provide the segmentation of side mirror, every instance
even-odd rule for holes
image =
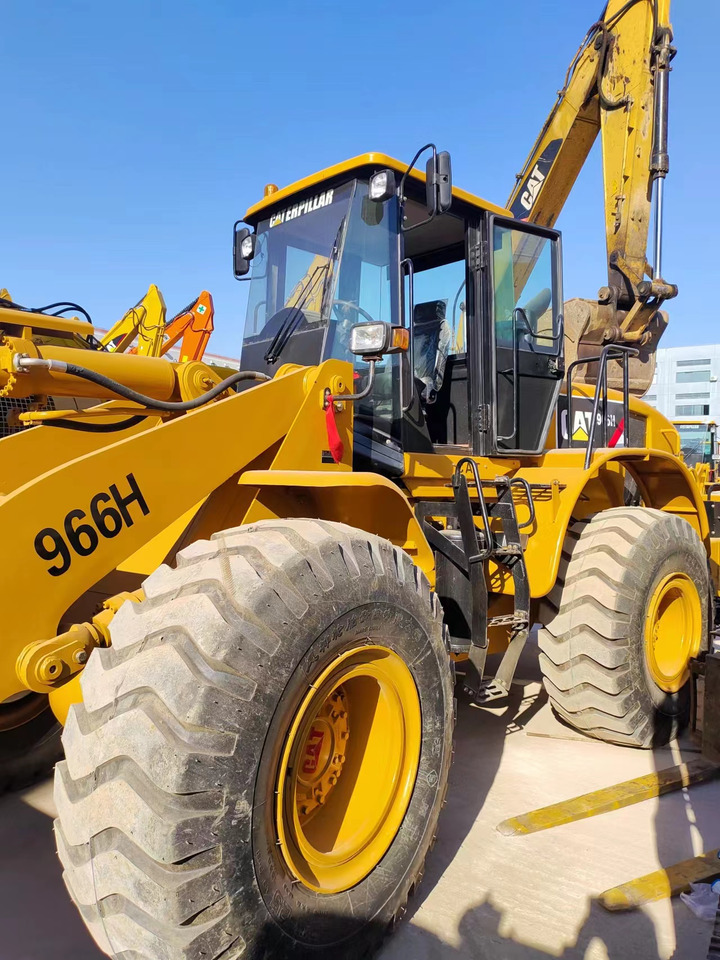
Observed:
[[[451,160],[449,152],[442,151],[431,155],[426,164],[426,202],[428,213],[432,216],[445,213],[449,210],[452,204],[452,181]]]
[[[233,265],[235,278],[239,279],[246,276],[250,270],[250,261],[253,259],[255,252],[256,237],[247,226],[240,226],[243,221],[237,221],[234,226],[233,253]]]
[[[430,222],[436,215],[446,213],[452,206],[452,178],[450,154],[446,151],[437,152],[435,144],[429,142],[417,152],[403,174],[398,191],[401,205],[401,231],[407,232]],[[403,211],[403,207],[405,200],[405,182],[419,157],[428,150],[432,151],[431,155],[426,164],[426,206],[428,215],[425,220],[406,226]]]

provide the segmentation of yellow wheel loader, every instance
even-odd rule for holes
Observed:
[[[365,154],[280,189],[271,185],[235,228],[234,275],[250,283],[240,371],[223,380],[205,364],[91,350],[58,341],[59,319],[9,308],[1,310],[0,387],[7,398],[35,398],[20,420],[39,427],[0,440],[3,636],[0,646],[0,778],[21,783],[53,757],[62,723],[65,758],[56,768],[57,842],[68,888],[97,944],[111,957],[175,960],[370,956],[422,875],[446,792],[452,749],[454,672],[479,707],[506,699],[530,626],[541,621],[542,672],[556,712],[587,735],[643,748],[670,740],[687,717],[690,663],[706,653],[719,554],[714,512],[679,456],[678,434],[669,421],[636,398],[663,323],[658,306],[675,291],[659,277],[629,278],[620,255],[610,258],[611,278],[625,277],[574,327],[563,320],[561,240],[558,231],[452,186],[449,156],[429,145],[407,165],[380,153]],[[596,120],[617,109],[609,77],[624,76],[645,109],[642,143],[635,140],[632,200],[616,214],[639,223],[655,178],[649,150],[663,142],[669,32],[666,3],[611,3],[574,62],[601,101]],[[80,410],[44,409],[44,397],[83,397],[95,403]],[[485,670],[490,653],[503,654],[494,677]],[[605,160],[629,155],[615,139]],[[422,152],[430,154],[424,174],[414,166]],[[625,506],[629,484],[637,506]]]

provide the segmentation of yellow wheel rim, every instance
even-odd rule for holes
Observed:
[[[286,738],[276,781],[275,822],[278,842],[286,865],[296,879],[318,893],[333,894],[353,887],[373,871],[390,846],[405,816],[417,775],[421,741],[421,712],[417,689],[410,670],[399,656],[383,646],[369,645],[343,653],[315,680],[293,719]]]
[[[645,644],[646,660],[652,678],[661,689],[669,693],[674,693],[680,690],[689,677],[689,660],[697,655],[701,645],[702,623],[702,609],[701,600],[694,582],[685,573],[673,573],[663,578],[654,591],[648,610],[645,627]]]

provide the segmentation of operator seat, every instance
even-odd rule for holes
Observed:
[[[414,308],[413,329],[414,375],[422,384],[421,399],[426,405],[434,402],[443,384],[446,363],[452,335],[449,323],[446,318],[447,300],[443,299],[416,304]]]

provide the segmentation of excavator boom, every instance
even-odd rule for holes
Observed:
[[[507,204],[515,217],[545,226],[553,227],[599,133],[602,141],[608,283],[599,290],[598,301],[571,301],[565,315],[568,360],[598,352],[598,347],[611,341],[641,347],[641,358],[632,365],[631,388],[635,394],[644,392],[652,377],[655,348],[667,322],[658,307],[677,293],[677,288],[661,279],[663,181],[669,169],[667,145],[668,74],[673,53],[668,0],[609,0],[601,18],[591,26],[569,68],[561,91],[518,177]],[[655,230],[653,264],[648,264],[647,251],[655,186]],[[585,382],[593,382],[593,369],[586,369]]]

